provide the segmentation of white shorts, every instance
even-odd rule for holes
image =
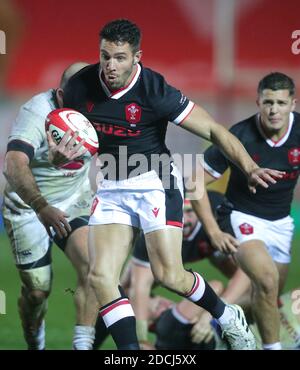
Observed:
[[[270,255],[272,256],[273,260],[279,263],[289,263],[291,259],[291,246],[294,228],[294,223],[292,217],[288,216],[278,220],[272,221],[260,218],[237,211],[232,211],[231,216],[231,224],[236,237],[240,243],[246,242],[252,240],[260,240],[264,242]]]
[[[98,189],[93,203],[91,216],[89,221],[89,225],[109,224],[123,224],[142,229],[145,233],[165,228],[170,226],[183,228],[183,185],[182,176],[176,167],[172,163],[172,168],[169,182],[170,186],[165,185],[154,170],[135,177],[119,181],[103,180]]]
[[[3,217],[6,230],[10,240],[16,265],[25,265],[30,264],[39,260],[46,255],[51,244],[51,241],[44,226],[39,220],[34,211],[28,210],[20,209],[20,215],[13,212],[5,206],[3,208]],[[52,206],[56,207],[65,212],[69,215],[68,221],[70,221],[81,216],[89,216],[92,200],[92,192],[86,187],[62,202],[51,204]]]

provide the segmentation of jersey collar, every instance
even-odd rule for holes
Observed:
[[[267,136],[264,131],[261,123],[261,119],[260,114],[257,114],[256,119],[256,123],[258,130],[261,135],[265,140],[269,146],[274,147],[279,147],[283,145],[287,140],[290,134],[291,130],[293,126],[294,120],[294,115],[291,111],[289,118],[289,123],[287,129],[284,134],[279,140],[275,141],[267,137]]]
[[[111,91],[106,83],[101,69],[99,71],[99,77],[101,85],[104,91],[107,96],[113,99],[118,99],[128,92],[136,83],[141,73],[141,68],[140,64],[137,64],[137,69],[135,74],[131,80],[128,85],[116,91]]]

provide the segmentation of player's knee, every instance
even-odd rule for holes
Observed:
[[[22,283],[22,295],[29,295],[33,292],[42,292],[37,294],[38,296],[43,295],[48,296],[51,290],[52,280],[52,272],[51,265],[47,265],[40,267],[36,268],[27,270],[19,270],[20,275]]]
[[[43,304],[48,297],[50,292],[43,291],[39,290],[34,290],[27,293],[27,299],[30,303],[31,305],[36,306]]]
[[[90,269],[89,273],[88,274],[88,285],[92,287],[94,290],[101,289],[109,289],[115,285],[116,284],[118,285],[113,276],[106,271],[101,271],[94,269]]]
[[[78,284],[82,286],[85,286],[88,281],[89,271],[89,267],[88,263],[84,263],[83,261],[83,263],[79,265],[76,269],[77,276],[78,280]]]
[[[279,279],[279,275],[276,269],[270,270],[265,272],[261,277],[255,284],[259,293],[264,295],[269,296],[277,295],[278,291]]]
[[[160,274],[157,275],[159,276],[155,276],[155,279],[162,285],[172,290],[181,292],[184,288],[184,271],[181,273],[172,269],[164,269],[166,270],[162,270]]]

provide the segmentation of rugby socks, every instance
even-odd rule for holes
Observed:
[[[35,333],[31,332],[25,332],[24,335],[28,346],[28,350],[44,350],[45,348],[45,321],[43,320],[40,326]]]
[[[46,298],[41,304],[36,305],[32,305],[25,295],[22,294],[18,301],[19,311],[20,316],[22,323],[23,330],[24,336],[27,346],[29,350],[45,350],[45,323],[43,319],[41,323],[37,329],[33,329],[36,325],[35,323],[41,320],[45,315],[47,311],[47,302]]]
[[[101,315],[98,315],[95,327],[95,338],[93,346],[94,351],[95,350],[99,349],[99,348],[105,340],[109,334],[109,332],[107,328]]]
[[[195,280],[192,288],[190,292],[186,296],[186,298],[203,308],[211,314],[214,318],[218,319],[224,314],[226,306],[225,304],[217,295],[207,282],[196,272],[192,272],[194,276]],[[227,315],[231,314],[229,310]]]
[[[282,348],[281,343],[279,342],[275,342],[277,343],[267,344],[263,344],[263,349],[266,350],[281,350]]]
[[[127,297],[121,297],[117,299],[104,306],[100,310],[100,314],[104,321],[106,326],[110,332],[116,345],[118,350],[138,350],[139,346],[137,337],[136,332],[136,321],[132,307]]]
[[[93,327],[80,325],[76,325],[74,329],[73,344],[73,349],[76,350],[92,350],[93,348],[93,344],[95,336],[95,328]]]

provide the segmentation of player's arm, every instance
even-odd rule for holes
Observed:
[[[268,188],[268,183],[274,184],[276,182],[275,178],[281,178],[284,173],[280,171],[263,168],[258,167],[256,163],[251,158],[240,141],[225,128],[221,125],[215,122],[207,112],[196,104],[190,114],[186,117],[182,123],[182,127],[191,132],[214,143],[225,155],[230,160],[239,168],[244,172],[248,179],[248,184],[249,188],[252,193],[256,192],[256,186],[259,185],[265,188]]]
[[[4,167],[4,175],[14,191],[20,196],[20,198],[34,210],[45,227],[50,237],[51,236],[50,227],[52,226],[59,237],[61,238],[68,235],[71,230],[70,226],[65,218],[67,215],[58,209],[49,205],[46,199],[42,195],[37,185],[34,177],[29,166],[30,159],[25,152],[16,150],[10,150],[6,153]]]
[[[191,192],[191,204],[205,231],[210,240],[211,245],[216,249],[224,253],[232,253],[236,252],[239,245],[238,241],[231,235],[222,231],[219,227],[217,222],[214,216],[209,200],[206,188],[206,184],[207,185],[216,179],[204,170],[203,167],[199,166],[196,171],[201,171],[201,174],[196,174],[196,178],[200,178],[200,176],[204,176],[204,187],[199,194],[196,193],[199,189],[196,187],[194,192]]]

